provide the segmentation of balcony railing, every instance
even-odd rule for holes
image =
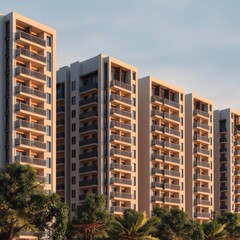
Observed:
[[[121,110],[117,108],[111,108],[110,113],[111,114],[117,114],[125,116],[129,118],[131,118],[131,112],[123,110]]]
[[[56,151],[64,151],[65,149],[65,145],[59,145],[56,147]]]
[[[166,127],[164,127],[164,133],[166,133],[171,134],[176,136],[180,136],[180,132],[177,130]]]
[[[16,103],[15,106],[15,111],[23,110],[26,111],[37,114],[44,116],[46,116],[46,110],[42,109],[43,108],[36,107],[29,105],[21,103]]]
[[[154,160],[164,160],[164,155],[156,154],[158,153],[154,153],[151,155],[151,159]]]
[[[220,186],[220,190],[222,191],[226,191],[227,190],[227,186]]]
[[[41,62],[46,63],[46,57],[42,56],[44,55],[37,54],[26,49],[22,48],[17,48],[16,51],[16,56],[23,55],[36,60]]]
[[[221,137],[220,140],[221,143],[227,142],[227,139],[225,137]]]
[[[57,184],[56,187],[57,192],[59,190],[64,190],[65,189],[65,185],[63,184]]]
[[[57,132],[56,137],[59,138],[64,138],[65,137],[65,133],[63,132]]]
[[[96,96],[91,96],[93,97],[86,98],[79,101],[79,106],[83,106],[88,104],[97,103],[98,101],[98,97]]]
[[[17,94],[22,92],[25,93],[38,97],[44,99],[46,99],[46,93],[42,91],[27,87],[28,86],[21,85],[19,85],[15,87],[15,93]]]
[[[220,148],[220,152],[227,152],[227,149],[225,147],[221,147],[223,148]]]
[[[156,196],[152,196],[151,198],[152,202],[158,201],[159,202],[164,202],[164,198],[160,196],[154,195]]]
[[[180,185],[174,184],[164,183],[164,189],[168,189],[180,191],[181,187],[180,189]]]
[[[171,197],[165,197],[164,200],[165,203],[173,203],[180,204],[181,202],[179,198]]]
[[[156,182],[152,182],[151,185],[152,188],[164,188],[164,183]]]
[[[211,189],[206,187],[194,187],[194,192],[198,192],[211,193]]]
[[[16,120],[15,123],[15,128],[23,127],[27,128],[32,129],[46,133],[46,126],[41,125],[36,123],[29,122],[24,120]]]
[[[120,141],[127,143],[131,143],[132,142],[131,138],[123,136],[117,135],[118,134],[114,134],[110,136],[110,140],[113,141],[115,140]]]
[[[194,174],[194,179],[206,180],[210,181],[211,177],[209,175],[205,174]]]
[[[181,177],[181,173],[179,171],[171,170],[164,169],[164,175],[172,176],[177,177]]]
[[[180,145],[178,144],[165,141],[164,142],[164,147],[172,148],[173,149],[180,150]]]
[[[65,111],[65,107],[63,106],[58,106],[56,110],[58,114],[59,113],[64,113]]]
[[[196,199],[194,202],[195,205],[202,205],[211,206],[211,202],[208,200],[206,200]]]
[[[209,138],[205,136],[197,135],[195,135],[194,138],[194,140],[198,140],[206,142],[209,142]]]
[[[88,111],[90,112],[83,113],[79,115],[79,119],[81,120],[86,119],[92,117],[97,117],[98,116],[98,112],[96,111]]]
[[[180,164],[180,158],[177,157],[173,157],[168,155],[162,155],[155,153],[154,154],[153,153],[151,157],[153,161],[154,160],[157,160],[155,159],[159,160],[163,160],[163,161],[175,163]]]
[[[124,207],[116,206],[112,206],[110,207],[110,211],[111,213],[116,212],[121,212],[121,213],[125,211],[125,210],[131,208],[129,207]]]
[[[111,192],[110,195],[111,198],[121,198],[128,199],[132,199],[133,197],[131,193],[116,192]]]
[[[234,153],[236,155],[240,155],[240,150],[235,150]]]
[[[207,213],[203,212],[195,212],[194,215],[194,217],[199,218],[210,218],[211,216],[211,214],[206,212]]]
[[[132,152],[130,151],[123,150],[117,149],[113,149],[115,148],[111,149],[110,154],[113,155],[115,154],[124,156],[128,157],[132,157]]]
[[[80,141],[79,140],[79,144],[80,148],[82,146],[84,146],[92,144],[97,144],[98,143],[98,139],[95,137],[92,138],[84,139]]]
[[[132,128],[130,124],[122,123],[115,121],[111,121],[110,126],[113,127],[117,127],[129,130],[133,129]]]
[[[197,160],[195,161],[194,162],[194,166],[200,166],[210,168],[211,166],[211,164],[210,163],[198,160]]]
[[[65,124],[65,120],[63,119],[57,119],[56,124],[57,125],[64,125]]]
[[[56,163],[57,164],[64,164],[65,162],[65,158],[63,157],[61,158],[57,158]]]
[[[240,160],[235,160],[234,163],[234,165],[240,165]]]
[[[151,171],[153,175],[154,174],[163,174],[164,172],[164,170],[162,169],[158,169],[160,168],[153,167]]]
[[[95,124],[91,125],[85,125],[79,128],[79,133],[88,132],[88,131],[97,130],[98,128],[99,127]]]
[[[44,166],[45,168],[46,164],[46,160],[38,158],[36,158],[28,156],[21,155],[17,155],[16,157],[15,155],[15,161],[23,162],[26,163],[35,164],[39,166]]]
[[[85,153],[79,154],[79,159],[81,160],[91,158],[95,158],[99,155],[98,154],[97,152],[87,152]]]
[[[240,135],[240,130],[235,129],[237,130],[234,131],[234,135]]]
[[[115,163],[111,163],[110,168],[113,169],[119,169],[128,171],[132,171],[132,166],[130,165]]]
[[[112,94],[110,97],[111,100],[117,100],[124,103],[131,105],[131,99],[129,98],[120,96],[116,94]]]
[[[240,141],[238,140],[234,142],[234,144],[235,146],[240,145]]]
[[[158,131],[163,132],[164,131],[164,127],[157,125],[152,125],[152,131]]]
[[[57,171],[56,173],[56,177],[64,177],[65,176],[65,172],[63,171]]]
[[[157,102],[163,103],[163,98],[162,98],[159,96],[155,95],[151,97],[151,101],[154,102],[156,101]]]
[[[24,67],[17,67],[15,72],[17,77],[18,75],[23,74],[30,76],[31,77],[32,77],[36,78],[40,80],[46,81],[46,75],[45,75],[42,73],[35,71],[29,69]]]
[[[151,113],[152,116],[156,116],[163,117],[164,115],[164,113],[158,110],[152,110]]]
[[[207,149],[196,147],[198,148],[194,148],[194,153],[199,153],[207,155],[211,154],[209,153],[211,152]]]
[[[194,111],[194,115],[200,115],[208,118],[209,117],[209,113],[205,111],[199,109],[195,109]]]
[[[92,83],[88,84],[89,85],[79,87],[79,93],[88,92],[86,91],[97,89],[98,87],[98,83]]]
[[[117,81],[119,80],[112,80],[111,82],[111,86],[117,86],[121,88],[125,89],[129,91],[131,91],[131,85],[123,82]]]
[[[81,187],[94,186],[98,185],[98,183],[97,179],[92,179],[88,180],[85,180],[79,181],[79,187]]]
[[[111,181],[111,184],[119,183],[120,184],[128,185],[132,185],[132,180],[131,179],[127,179],[123,178],[112,177],[110,183]]]
[[[227,177],[225,176],[221,176],[220,179],[220,181],[227,181]]]
[[[178,102],[172,101],[168,99],[164,98],[164,104],[167,105],[171,106],[175,108],[179,108],[180,106],[180,104]]]
[[[180,117],[179,117],[175,115],[170,114],[166,112],[164,112],[164,118],[167,119],[173,120],[177,122],[180,122]]]
[[[197,121],[198,122],[194,122],[194,127],[199,127],[204,129],[209,130],[209,126],[207,124],[201,123]]]
[[[97,172],[98,168],[96,165],[93,165],[89,166],[84,166],[79,168],[79,173],[81,174],[82,173],[93,172]]]
[[[151,141],[152,146],[159,146],[163,147],[164,143],[165,142],[157,139],[155,139]]]
[[[21,138],[16,138],[15,141],[15,145],[17,146],[22,145],[26,145],[28,146],[40,148],[46,150],[46,143],[38,141],[25,138],[19,137]]]
[[[25,39],[34,43],[36,43],[40,45],[45,47],[46,45],[46,41],[43,39],[33,35],[27,33],[22,31],[17,31],[16,34],[16,40],[20,39],[21,38]]]

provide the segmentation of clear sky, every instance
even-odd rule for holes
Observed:
[[[81,61],[102,53],[107,54],[138,67],[140,77],[152,75],[176,85],[185,89],[186,93],[193,92],[214,102],[214,109],[232,107],[240,112],[240,0],[0,0],[0,12],[4,14],[14,11],[54,28],[57,30],[57,67],[68,65],[75,61]]]

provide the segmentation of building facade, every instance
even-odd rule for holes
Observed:
[[[227,211],[232,212],[240,212],[240,112],[235,111],[231,109],[225,109],[223,110],[218,110],[214,111],[215,139],[215,192],[216,190],[215,199],[215,210],[220,213]]]
[[[169,209],[174,208],[185,209],[184,182],[184,164],[185,166],[184,147],[185,143],[184,138],[184,95],[183,90],[175,87],[167,83],[153,77],[147,77],[139,79],[139,108],[138,115],[139,123],[138,127],[139,139],[139,149],[138,147],[139,163],[138,167],[139,175],[139,211],[146,211],[147,215],[151,217],[152,211],[155,206],[162,207]]]
[[[211,216],[211,214],[214,210],[214,162],[214,151],[213,124],[214,126],[213,117],[212,103],[205,99],[194,94],[188,94],[185,96],[186,116],[185,132],[186,142],[185,148],[186,166],[186,172],[185,176],[186,186],[186,211],[191,218],[195,218],[201,222],[208,220]]]
[[[136,68],[109,56],[100,55],[82,62],[75,62],[69,67],[64,67],[59,69],[57,75],[57,110],[57,191],[62,198],[70,205],[70,215],[74,217],[75,207],[85,199],[87,193],[105,194],[107,198],[107,207],[112,213],[120,214],[127,208],[138,209],[137,198],[137,158],[137,146],[138,142],[137,137],[137,81],[138,77]]]

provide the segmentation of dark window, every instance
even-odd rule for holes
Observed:
[[[76,110],[72,110],[72,118],[75,118],[76,116]]]
[[[46,43],[47,41],[47,46],[51,47],[52,45],[52,40],[51,36],[47,36],[47,40]]]
[[[49,104],[51,104],[51,94],[47,93],[46,96],[48,105]]]
[[[47,82],[46,80],[47,83],[46,84],[48,88],[51,88],[51,77],[47,77]]]
[[[75,171],[76,169],[76,163],[72,163],[72,171]]]
[[[51,152],[51,142],[47,141],[47,151],[50,152]]]
[[[74,122],[72,125],[72,131],[75,131],[76,129],[76,124]]]
[[[46,167],[51,168],[51,158],[48,158],[47,156],[46,161]]]
[[[47,120],[51,120],[51,110],[48,109],[46,110]]]
[[[75,158],[76,156],[76,150],[72,150],[72,157]]]
[[[76,137],[74,137],[76,136],[72,137],[72,143],[73,145],[76,144]]]
[[[51,126],[47,126],[46,128],[47,136],[51,136]]]
[[[72,89],[73,92],[76,88],[76,81],[74,81],[71,83]]]
[[[72,178],[72,185],[76,184],[76,177],[74,175]]]
[[[52,68],[51,63],[52,59],[51,54],[50,52],[47,52],[47,71],[51,71]]]
[[[76,103],[76,97],[74,95],[72,98],[72,105],[75,105]]]

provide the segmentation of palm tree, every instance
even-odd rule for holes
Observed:
[[[110,223],[108,233],[111,240],[158,240],[150,235],[155,231],[155,226],[159,220],[157,217],[152,217],[148,219],[146,217],[146,213],[144,212],[145,213],[138,212],[132,209],[128,209],[124,211],[123,216],[116,216],[112,223]]]
[[[225,225],[223,224],[221,224],[214,220],[209,221],[211,222],[203,223],[202,225],[205,238],[205,240],[221,240],[226,239],[227,235],[227,233],[225,229]]]

